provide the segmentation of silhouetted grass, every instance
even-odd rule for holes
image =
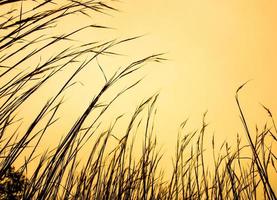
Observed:
[[[236,101],[248,143],[242,145],[241,136],[237,135],[237,145],[232,148],[226,141],[221,145],[220,150],[216,149],[214,137],[210,139],[213,158],[212,166],[206,162],[212,157],[206,154],[206,125],[204,113],[201,130],[186,134],[184,130],[187,121],[181,123],[176,145],[176,154],[173,160],[172,172],[169,178],[163,176],[163,170],[167,170],[161,164],[162,155],[157,144],[157,139],[154,133],[155,105],[158,95],[148,98],[139,105],[130,119],[126,130],[120,139],[115,133],[114,128],[122,116],[118,116],[108,129],[103,131],[98,135],[101,117],[120,96],[137,85],[141,80],[135,80],[104,104],[101,103],[101,98],[115,86],[119,81],[131,76],[142,68],[145,63],[163,61],[160,54],[148,56],[119,69],[109,78],[101,67],[97,66],[103,75],[105,82],[100,90],[91,99],[90,103],[79,117],[71,126],[69,131],[56,147],[43,153],[37,151],[43,140],[43,136],[49,132],[49,128],[57,121],[56,117],[63,102],[63,95],[67,88],[74,84],[74,78],[100,55],[117,55],[111,49],[115,46],[137,38],[135,37],[122,40],[113,40],[106,42],[89,41],[76,47],[67,47],[45,61],[37,63],[28,70],[24,68],[25,64],[35,58],[39,59],[41,53],[57,44],[63,45],[72,43],[71,36],[88,28],[99,28],[104,29],[108,27],[97,25],[88,25],[71,32],[53,37],[46,36],[47,31],[55,27],[56,22],[68,16],[79,13],[88,16],[98,12],[103,13],[109,10],[117,10],[102,1],[77,1],[73,0],[59,1],[50,0],[29,2],[30,8],[26,11],[22,9],[25,1],[16,1],[1,0],[0,4],[1,12],[0,31],[0,64],[1,68],[0,109],[0,199],[7,199],[189,199],[261,199],[276,199],[273,184],[274,177],[270,173],[276,174],[276,156],[272,147],[276,144],[277,131],[273,117],[269,109],[263,106],[268,113],[272,123],[272,127],[266,125],[262,131],[257,129],[255,134],[250,131],[239,100],[239,92],[244,85],[239,88],[236,93]],[[44,85],[64,69],[73,65],[75,70],[60,87],[59,91],[44,105],[34,119],[29,125],[25,132],[19,132],[21,120],[17,118],[17,113],[21,106]],[[134,153],[136,134],[144,133],[141,149],[141,155],[137,157]],[[80,157],[80,151],[91,137],[94,142],[86,159]],[[93,112],[97,115],[88,127],[84,125],[88,118]],[[15,162],[24,158],[24,164],[14,169]],[[30,166],[35,166],[33,171],[29,171]],[[10,9],[10,5],[16,6]]]

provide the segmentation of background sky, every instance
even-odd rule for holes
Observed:
[[[159,90],[161,94],[158,104],[159,114],[157,126],[159,135],[163,142],[168,142],[175,136],[179,125],[183,119],[189,118],[189,126],[192,130],[198,128],[201,123],[202,114],[208,109],[207,121],[210,125],[209,131],[215,134],[219,140],[235,138],[235,134],[242,130],[235,100],[235,91],[244,82],[251,80],[241,95],[241,100],[246,110],[247,119],[255,126],[255,122],[261,125],[266,121],[267,114],[260,105],[260,102],[271,109],[274,115],[277,111],[276,77],[277,51],[277,2],[272,0],[263,1],[257,0],[246,1],[236,0],[231,1],[203,0],[190,1],[186,0],[175,0],[171,1],[161,0],[126,1],[115,4],[121,12],[115,14],[112,19],[107,19],[107,23],[117,28],[116,33],[120,36],[129,36],[141,34],[145,34],[145,36],[132,44],[127,52],[134,55],[142,55],[148,53],[166,52],[166,56],[169,60],[158,66],[150,67],[144,84],[145,88],[141,89],[141,96],[147,92]]]
[[[179,126],[185,119],[189,118],[187,130],[192,131],[201,128],[202,114],[208,110],[207,121],[209,125],[208,131],[211,137],[213,133],[219,142],[226,140],[231,141],[235,139],[238,132],[244,134],[235,100],[235,90],[246,81],[251,80],[241,94],[241,102],[246,113],[246,117],[250,124],[253,132],[256,123],[261,127],[267,120],[267,114],[260,105],[260,102],[271,109],[274,116],[277,111],[276,77],[277,51],[277,2],[272,0],[243,0],[222,1],[214,0],[144,0],[134,1],[113,2],[119,12],[108,12],[110,15],[96,15],[91,18],[76,16],[60,23],[57,28],[64,32],[80,27],[90,22],[109,26],[115,29],[92,32],[86,32],[76,38],[78,40],[108,40],[116,38],[122,39],[139,35],[144,35],[143,37],[114,49],[119,53],[123,54],[123,56],[107,58],[99,56],[99,61],[108,75],[118,67],[140,58],[157,53],[167,53],[163,56],[169,59],[160,64],[149,63],[134,79],[141,77],[145,77],[140,85],[125,95],[112,106],[110,113],[107,117],[106,124],[121,114],[126,114],[126,120],[133,113],[138,104],[158,91],[160,95],[157,105],[156,134],[158,138],[159,144],[163,146],[163,152],[173,153]],[[54,134],[50,136],[49,144],[57,142],[58,132],[63,136],[90,101],[92,97],[103,82],[98,68],[90,68],[78,75],[78,80],[83,84],[70,88],[65,98],[66,102],[60,113],[66,112],[61,121],[64,125],[53,127]],[[35,110],[40,108],[51,95],[56,87],[71,71],[66,71],[61,74],[45,88],[44,93],[40,93],[34,96],[32,101],[22,108],[30,120],[36,115]],[[53,55],[53,52],[47,52],[42,58],[49,56]],[[126,81],[123,85],[129,85]]]

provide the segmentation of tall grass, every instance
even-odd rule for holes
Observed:
[[[98,65],[105,81],[101,89],[94,96],[82,114],[71,124],[71,128],[56,147],[43,153],[38,152],[38,147],[42,145],[44,135],[48,134],[50,128],[57,120],[56,116],[63,104],[63,95],[67,88],[74,84],[74,78],[94,61],[100,55],[116,55],[111,48],[137,38],[129,38],[122,40],[113,40],[106,42],[89,41],[78,46],[68,46],[45,61],[39,61],[40,54],[56,45],[72,44],[72,36],[89,28],[108,28],[100,25],[91,24],[68,33],[51,37],[45,33],[54,28],[57,22],[71,15],[80,14],[87,16],[115,9],[104,2],[91,0],[79,1],[71,0],[61,1],[47,0],[43,1],[29,2],[27,10],[23,9],[25,2],[17,0],[13,1],[3,0],[0,3],[1,12],[0,31],[0,64],[1,68],[0,109],[0,199],[7,199],[191,199],[261,199],[276,199],[273,182],[276,174],[276,157],[272,147],[276,144],[277,131],[273,117],[269,109],[264,107],[271,120],[271,126],[266,125],[262,130],[257,129],[254,135],[249,128],[239,98],[239,93],[244,84],[237,90],[236,101],[248,143],[242,145],[241,136],[237,135],[237,145],[233,148],[226,142],[221,145],[220,150],[216,149],[216,140],[212,137],[210,145],[213,155],[213,165],[207,164],[206,141],[206,123],[204,114],[201,130],[190,133],[185,133],[186,120],[181,124],[176,145],[176,152],[173,162],[172,172],[169,178],[164,175],[161,163],[162,155],[158,147],[154,129],[154,123],[156,110],[155,105],[159,95],[154,95],[141,103],[134,112],[128,123],[126,130],[121,138],[116,135],[114,128],[122,116],[118,116],[107,130],[99,130],[99,125],[101,118],[115,101],[123,94],[137,85],[141,80],[130,82],[127,87],[114,96],[105,104],[101,103],[102,96],[110,92],[119,81],[131,76],[141,69],[146,62],[159,62],[164,60],[160,54],[148,56],[119,69],[112,76],[107,76],[104,70]],[[20,125],[22,120],[17,118],[17,113],[24,104],[45,85],[65,69],[73,66],[74,70],[64,83],[61,83],[59,91],[44,105],[25,131],[21,132]],[[141,155],[137,158],[134,153],[136,134],[144,133],[141,149]],[[80,157],[81,151],[91,138],[94,142],[86,159]],[[87,126],[88,117],[93,113],[97,114],[93,121]],[[39,62],[27,69],[23,66],[35,60]],[[24,164],[14,167],[16,162],[24,157]],[[35,166],[33,171],[29,171],[30,166]],[[97,131],[102,133],[97,136]],[[89,59],[80,59],[85,57]]]

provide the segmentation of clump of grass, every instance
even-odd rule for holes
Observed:
[[[204,113],[201,130],[187,134],[183,132],[187,121],[181,124],[176,146],[176,153],[173,163],[172,173],[169,179],[164,178],[161,163],[162,155],[158,147],[154,131],[154,122],[156,110],[155,105],[158,95],[148,98],[139,105],[130,119],[126,130],[120,139],[115,133],[114,128],[119,122],[120,116],[115,120],[107,130],[102,130],[100,135],[96,135],[102,117],[113,103],[123,94],[137,85],[141,80],[135,80],[104,104],[100,103],[103,95],[109,92],[119,81],[131,76],[142,68],[143,64],[150,62],[159,62],[165,59],[159,54],[146,57],[131,63],[115,72],[112,76],[108,77],[102,67],[97,65],[103,76],[105,81],[99,92],[92,97],[90,103],[79,117],[75,121],[66,135],[55,148],[40,154],[37,149],[41,144],[50,127],[57,121],[56,117],[63,103],[63,95],[67,88],[74,84],[74,78],[89,65],[100,55],[116,55],[111,48],[115,46],[137,38],[135,37],[122,40],[113,40],[103,43],[92,41],[74,47],[70,45],[48,59],[40,62],[27,70],[23,65],[39,58],[41,53],[55,45],[71,44],[73,35],[90,28],[99,28],[104,29],[108,27],[92,24],[51,38],[45,33],[55,27],[55,23],[77,13],[88,16],[97,13],[104,13],[110,10],[116,10],[105,2],[92,0],[86,1],[77,1],[73,0],[59,1],[52,0],[32,2],[28,2],[28,10],[23,9],[24,1],[14,1],[2,0],[0,4],[1,9],[0,62],[1,69],[0,110],[0,199],[7,199],[189,199],[258,199],[262,196],[266,199],[276,199],[273,183],[270,175],[272,171],[276,174],[276,157],[272,147],[276,142],[277,132],[273,116],[268,108],[264,107],[268,113],[272,123],[272,127],[265,126],[263,130],[256,130],[256,135],[251,133],[244,115],[239,99],[239,92],[244,85],[239,88],[236,94],[236,100],[248,142],[242,145],[241,138],[238,134],[236,148],[231,148],[227,141],[221,145],[219,153],[216,149],[215,138],[210,139],[213,155],[213,166],[206,164],[205,138],[207,126]],[[21,132],[17,112],[25,102],[64,69],[74,65],[75,69],[65,82],[60,84],[60,90],[44,105],[25,131]],[[80,161],[80,151],[91,137],[94,142],[84,163]],[[144,133],[140,157],[135,158],[134,153],[136,134]],[[96,116],[89,126],[85,126],[88,117],[95,112]],[[24,163],[14,170],[15,163],[24,157]],[[33,172],[29,171],[30,166],[35,166]],[[7,9],[10,5],[14,5],[13,9]],[[84,56],[90,58],[83,61]],[[114,145],[111,150],[111,140]],[[26,154],[25,149],[31,150]]]
[[[256,135],[251,133],[248,127],[239,99],[239,91],[245,86],[243,85],[237,89],[236,100],[244,128],[248,141],[246,144],[242,144],[240,135],[237,136],[236,148],[232,148],[226,141],[222,144],[219,150],[215,150],[215,140],[213,136],[211,144],[213,155],[213,162],[212,166],[207,166],[205,157],[204,140],[206,124],[205,119],[206,114],[204,114],[202,127],[198,133],[194,132],[179,138],[177,144],[176,158],[174,164],[174,170],[169,187],[169,195],[168,199],[178,198],[185,199],[262,199],[276,199],[276,195],[274,189],[274,177],[272,177],[272,173],[276,175],[276,156],[272,147],[276,144],[276,133],[275,122],[269,109],[265,108],[269,114],[273,127],[269,127],[265,125],[264,129],[259,131],[257,127]],[[189,145],[195,137],[197,142],[191,146]],[[186,120],[181,126],[182,129],[186,125]]]

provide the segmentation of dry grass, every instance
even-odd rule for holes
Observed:
[[[155,114],[155,103],[159,95],[153,96],[141,103],[137,108],[131,118],[123,137],[119,138],[115,135],[113,130],[120,117],[106,131],[102,131],[100,136],[95,136],[101,117],[120,96],[137,85],[141,80],[134,81],[105,104],[100,103],[102,96],[108,92],[121,80],[133,75],[142,68],[145,63],[163,61],[160,54],[150,56],[134,62],[114,73],[111,77],[107,77],[103,69],[99,66],[105,80],[105,83],[86,108],[57,147],[42,154],[38,154],[37,150],[43,140],[43,136],[48,133],[49,127],[56,122],[56,116],[63,102],[63,92],[74,83],[73,79],[100,55],[116,55],[111,51],[111,47],[136,39],[130,38],[120,41],[114,40],[101,43],[93,41],[89,41],[76,47],[67,47],[44,62],[40,62],[28,70],[24,70],[24,64],[34,58],[39,58],[40,53],[57,44],[71,43],[71,36],[88,28],[107,28],[99,25],[88,25],[75,31],[54,37],[49,37],[44,33],[55,26],[56,22],[70,15],[79,13],[89,16],[96,12],[103,13],[114,9],[104,2],[91,0],[81,1],[70,0],[58,1],[51,0],[32,2],[28,11],[23,11],[22,6],[24,1],[16,1],[1,0],[0,5],[4,12],[0,17],[0,64],[1,68],[0,109],[0,199],[7,199],[186,199],[258,199],[262,196],[266,199],[276,199],[270,173],[276,174],[276,157],[272,148],[276,144],[277,130],[270,110],[264,107],[270,116],[272,127],[267,125],[261,130],[257,130],[255,134],[250,131],[239,100],[239,93],[244,84],[237,90],[236,97],[237,105],[248,142],[242,145],[239,135],[236,148],[231,148],[227,142],[223,143],[219,152],[215,147],[215,139],[211,137],[211,145],[213,152],[213,166],[207,165],[204,145],[206,128],[205,115],[203,117],[203,124],[200,130],[189,134],[184,133],[185,122],[181,124],[176,146],[176,153],[173,163],[173,168],[170,180],[165,180],[160,163],[162,158],[157,145],[157,139],[153,132],[153,126]],[[75,70],[67,80],[60,85],[60,89],[41,109],[35,118],[29,125],[25,132],[18,133],[20,121],[17,117],[17,112],[24,103],[44,85],[64,69],[74,64]],[[144,138],[141,157],[135,160],[133,152],[136,130],[144,130]],[[90,138],[95,139],[84,165],[80,166],[80,151]],[[88,127],[84,125],[88,117],[98,109],[97,116]],[[23,157],[25,161],[23,165],[14,170],[15,162]],[[111,139],[118,141],[112,150],[107,150]],[[36,165],[35,169],[31,174],[28,170],[30,165]],[[11,5],[15,5],[16,9],[7,9]],[[86,54],[89,59],[80,61]],[[28,179],[22,176],[28,172]],[[28,153],[24,152],[27,148],[31,149]],[[16,58],[16,62],[11,62]],[[46,119],[46,123],[41,122]],[[196,143],[191,142],[196,139]]]

